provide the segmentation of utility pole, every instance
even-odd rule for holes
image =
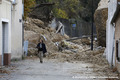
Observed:
[[[91,32],[91,50],[93,50],[93,23],[94,19],[93,18],[94,18],[93,15],[94,11],[93,13],[93,0],[92,0],[92,19]]]

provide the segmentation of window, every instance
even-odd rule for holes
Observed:
[[[120,51],[119,48],[120,50],[119,42],[117,39],[116,44],[116,57],[119,62],[120,62]]]

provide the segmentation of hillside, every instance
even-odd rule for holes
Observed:
[[[55,18],[72,19],[76,19],[83,20],[87,22],[91,22],[92,10],[92,0],[43,0],[45,1],[41,0],[30,0],[33,1],[30,3],[33,3],[33,2],[37,4],[34,5],[34,4],[32,6],[27,4],[26,3],[27,9],[25,9],[26,14],[28,14],[28,11],[29,11],[30,15],[31,13],[30,17],[32,17],[40,19],[44,21],[50,20],[54,17]],[[93,10],[95,13],[96,8],[97,10],[98,4],[100,0],[94,0],[93,3]],[[34,7],[34,9],[33,7],[31,12],[31,10],[27,10],[29,7],[27,6]]]

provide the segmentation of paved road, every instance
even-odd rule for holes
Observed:
[[[105,76],[103,77],[108,77],[103,75],[108,75],[104,72],[94,72],[95,68],[93,68],[93,64],[86,63],[82,62],[75,62],[71,63],[65,62],[59,62],[55,60],[49,60],[45,59],[43,64],[39,63],[39,60],[37,59],[27,59],[27,60],[15,62],[12,62],[12,65],[18,66],[14,69],[11,69],[11,74],[9,75],[4,75],[4,77],[2,78],[0,78],[0,80],[106,80],[104,79],[86,79],[90,77],[92,78],[96,77],[100,77],[98,78]],[[115,77],[116,74],[114,74],[110,77]],[[77,77],[79,78],[74,78]]]

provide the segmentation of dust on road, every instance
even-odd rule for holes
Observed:
[[[112,73],[110,70],[109,73],[105,71],[103,72],[98,65],[93,64],[81,61],[66,62],[68,61],[61,62],[56,59],[44,59],[44,63],[43,64],[39,63],[39,59],[34,58],[30,59],[30,58],[23,61],[12,62],[12,65],[11,67],[8,68],[11,68],[11,69],[9,69],[11,73],[9,75],[7,74],[2,74],[0,78],[0,80],[106,80],[102,78],[106,78],[111,77],[116,78],[117,76],[117,74],[116,73]],[[14,68],[13,70],[12,67],[13,65],[14,67]],[[96,77],[98,79],[95,79]],[[94,79],[92,79],[93,77]],[[88,78],[90,79],[87,79]]]

